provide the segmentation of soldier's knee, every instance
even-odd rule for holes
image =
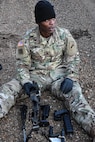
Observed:
[[[14,98],[17,98],[19,93],[21,89],[21,85],[20,85],[19,81],[18,81],[14,79],[9,82],[2,85],[0,91],[6,95],[11,95],[16,97]]]
[[[77,92],[81,93],[81,91],[82,91],[80,86],[78,82],[74,81],[73,84],[73,86],[72,91],[76,92],[79,93]]]
[[[21,90],[21,86],[19,81],[15,79],[13,79],[9,82],[5,84],[11,87],[10,88],[16,92],[19,92]]]
[[[14,96],[10,95],[5,95],[4,93],[0,93],[0,118],[4,117],[8,112],[10,109],[15,103],[15,101]]]

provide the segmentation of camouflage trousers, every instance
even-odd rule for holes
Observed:
[[[74,82],[73,85],[73,89],[67,94],[63,94],[60,90],[60,85],[63,79],[61,79],[54,81],[48,76],[43,76],[45,77],[39,76],[33,76],[31,74],[31,78],[38,83],[39,86],[41,90],[43,90],[48,86],[51,90],[52,94],[56,96],[56,97],[61,99],[65,105],[67,109],[71,112],[72,116],[78,124],[80,124],[83,129],[84,129],[89,135],[93,128],[93,131],[95,131],[95,113],[89,105],[85,98],[84,97],[82,93],[81,88],[78,82]],[[7,83],[6,83],[0,87],[0,118],[4,117],[8,112],[10,109],[15,103],[16,98],[17,98],[22,87],[19,81],[15,79],[14,79]]]

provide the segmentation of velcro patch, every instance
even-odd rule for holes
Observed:
[[[21,48],[22,49],[18,49],[19,54],[23,54],[23,49]]]

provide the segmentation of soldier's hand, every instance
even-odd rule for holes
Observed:
[[[61,84],[60,88],[63,93],[65,94],[69,93],[72,89],[73,85],[73,80],[69,79],[70,78],[65,78]]]
[[[37,91],[37,87],[36,84],[28,82],[24,84],[23,87],[26,94],[30,96],[30,92],[35,91]]]

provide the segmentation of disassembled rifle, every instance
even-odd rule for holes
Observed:
[[[25,122],[26,121],[27,107],[26,105],[22,105],[21,110],[20,108],[21,112],[22,128],[23,132],[24,142],[28,142],[28,141],[31,137],[32,130],[33,131],[38,131],[39,129],[39,127],[46,127],[49,126],[49,133],[48,135],[45,135],[45,133],[41,134],[43,135],[51,142],[65,142],[66,140],[64,135],[67,134],[71,134],[69,135],[73,134],[73,126],[72,126],[70,117],[69,112],[65,109],[60,110],[56,111],[54,111],[54,119],[55,121],[59,121],[63,120],[65,129],[65,132],[63,128],[59,134],[54,134],[53,131],[53,127],[51,126],[48,125],[50,125],[48,120],[47,119],[49,115],[50,110],[50,106],[48,105],[41,105],[40,102],[40,91],[37,84],[38,83],[32,82],[36,84],[34,84],[36,89],[31,90],[30,96],[30,100],[31,100],[33,105],[32,108],[32,114],[31,118],[32,124],[32,128],[28,134],[29,135],[26,135]],[[42,116],[41,117],[40,119],[40,112]]]

